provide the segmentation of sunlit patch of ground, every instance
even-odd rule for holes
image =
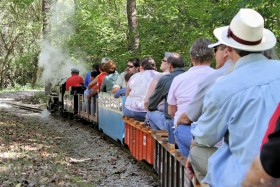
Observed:
[[[4,111],[0,110],[0,167],[0,182],[1,186],[39,186],[43,185],[48,186],[63,186],[67,185],[78,186],[92,186],[91,182],[84,180],[75,174],[76,170],[72,171],[71,164],[72,163],[81,161],[69,158],[65,154],[63,148],[57,146],[58,142],[63,138],[63,134],[48,131],[44,129],[40,128],[40,126],[34,122],[26,120],[17,116],[6,113]]]

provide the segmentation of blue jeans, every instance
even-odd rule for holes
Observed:
[[[166,119],[163,112],[157,111],[149,111],[151,112],[147,112],[147,116],[151,127],[153,130],[168,130],[168,124],[170,121],[170,119]]]
[[[123,113],[125,116],[133,118],[139,121],[143,121],[145,120],[146,112],[138,112],[127,109],[124,105],[123,109]]]
[[[175,144],[174,132],[174,128],[172,128],[174,123],[174,119],[167,119],[164,114],[163,112],[158,111],[155,111],[151,112],[147,112],[147,117],[148,117],[151,128],[155,130],[167,130],[168,132],[168,142],[174,144]]]
[[[174,129],[175,130],[173,127],[174,125],[174,119],[171,119],[168,124],[168,142],[174,144],[176,144],[175,139]]]
[[[192,140],[191,127],[190,125],[179,125],[175,130],[175,139],[180,150],[183,156],[188,157]]]

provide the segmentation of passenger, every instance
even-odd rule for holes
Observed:
[[[137,119],[135,120],[143,121],[145,120],[146,112],[145,108],[144,107],[144,99],[150,85],[153,79],[158,73],[155,69],[156,65],[154,59],[150,57],[144,57],[140,62],[140,71],[139,73],[135,73],[130,79],[127,85],[126,92],[126,99],[125,106],[123,110],[124,115],[130,117]]]
[[[126,87],[125,79],[124,76],[128,73],[132,74],[136,73],[140,71],[139,59],[137,58],[132,58],[130,59],[129,59],[127,63],[127,67],[126,70],[119,75],[117,80],[114,85],[112,91],[112,93],[116,93],[119,90]]]
[[[88,84],[92,81],[91,77],[91,73],[94,72],[93,76],[94,78],[98,75],[100,74],[99,67],[99,63],[96,63],[92,65],[92,71],[88,72],[85,77],[84,82],[84,86],[87,87],[88,87]]]
[[[178,75],[184,72],[184,65],[182,56],[181,56],[177,53],[172,53],[167,59],[167,64],[169,67],[170,74],[165,75],[161,77],[157,84],[153,93],[150,97],[148,101],[148,108],[147,117],[148,117],[151,128],[155,130],[168,130],[169,132],[168,139],[169,137],[169,143],[175,143],[173,133],[170,134],[170,130],[173,126],[174,121],[172,117],[168,114],[168,109],[166,100],[167,100],[168,93],[173,79]],[[161,110],[159,110],[158,105],[163,101],[165,101],[164,108]]]
[[[158,82],[161,77],[165,75],[170,73],[169,68],[169,64],[167,62],[167,58],[173,54],[169,52],[165,52],[165,55],[161,62],[160,71],[161,69],[162,73],[160,73],[156,76],[155,77],[151,83],[145,98],[144,103],[144,104],[146,111],[150,111],[148,109],[148,101],[150,97],[153,93]],[[163,99],[161,103],[159,103],[159,109],[157,110],[163,111],[164,107],[164,101]]]
[[[272,48],[268,50],[263,51],[262,54],[269,59],[275,59],[276,60],[277,59],[278,61],[279,58],[276,52],[275,46],[274,48]]]
[[[230,186],[241,186],[243,180],[254,158],[259,154],[261,142],[267,127],[268,122],[280,99],[280,83],[279,85],[280,77],[280,65],[279,61],[273,60],[269,60],[261,54],[261,52],[274,47],[276,43],[276,38],[272,32],[264,28],[264,21],[261,15],[257,12],[251,9],[241,9],[232,20],[229,26],[222,27],[214,30],[214,34],[221,43],[227,46],[228,54],[235,65],[234,71],[224,77],[214,84],[212,88],[206,93],[203,103],[203,114],[199,117],[198,121],[193,123],[192,133],[194,137],[194,142],[202,146],[212,147],[224,137],[224,142],[212,156],[208,159],[208,171],[206,176],[202,182],[210,185],[219,187]]]
[[[69,91],[69,87],[72,86],[79,86],[83,85],[84,82],[82,77],[80,76],[79,75],[79,70],[76,68],[72,68],[71,71],[71,77],[69,77],[66,81],[66,91]]]
[[[179,124],[177,128],[177,121],[181,114],[185,112],[189,104],[192,100],[196,92],[198,84],[206,78],[209,74],[213,73],[214,69],[210,67],[210,65],[214,55],[213,50],[208,48],[210,41],[207,39],[197,39],[193,44],[190,50],[190,54],[191,60],[193,66],[189,70],[182,74],[175,77],[172,82],[169,92],[167,100],[168,104],[168,112],[171,117],[174,117],[174,133],[176,142],[183,156],[187,157],[189,155],[189,151],[192,138],[190,126],[182,125]]]
[[[268,128],[262,142],[261,152],[260,155],[255,158],[246,176],[242,186],[245,187],[251,187],[256,186],[261,187],[276,186],[280,187],[280,174],[279,170],[280,166],[280,154],[279,150],[280,144],[280,105],[279,103],[276,110],[272,116],[269,123]]]
[[[97,88],[97,84],[96,84],[92,85],[93,86],[87,88],[84,92],[84,98],[83,111],[87,111],[86,110],[88,106],[88,102],[89,98],[88,100],[88,95],[92,93],[93,92],[94,92],[94,96],[97,92],[96,93]],[[94,80],[95,76],[96,76],[96,72],[94,71],[91,72],[90,81]]]
[[[186,109],[186,112],[181,115],[178,120],[176,124],[186,125],[190,125],[194,120],[194,122],[198,120],[202,113],[203,101],[205,94],[212,86],[216,81],[216,80],[229,73],[233,70],[233,62],[229,59],[226,46],[218,42],[217,43],[209,45],[210,48],[214,48],[216,63],[216,70],[204,79],[198,86],[195,96]],[[189,172],[189,176],[193,177],[192,167],[194,171],[197,178],[200,183],[207,173],[208,158],[217,150],[217,147],[192,146],[194,147],[191,147],[189,156],[186,163],[186,167]]]
[[[114,61],[110,60],[104,65],[104,69],[107,74],[104,78],[101,85],[100,90],[100,91],[105,92],[109,92],[111,93],[113,86],[115,83],[119,75],[119,74],[116,70],[116,65]]]
[[[125,96],[126,92],[126,87],[124,88],[122,88],[115,93],[114,96],[116,98],[118,98],[122,96]],[[125,79],[125,83],[127,84],[130,78],[133,74],[134,73],[126,73],[124,77]]]
[[[89,83],[88,87],[92,87],[93,85],[97,84],[97,88],[93,93],[88,96],[88,97],[92,97],[90,96],[94,95],[99,92],[103,79],[107,74],[105,71],[104,67],[105,65],[109,60],[108,58],[103,58],[100,65],[99,66],[99,71],[102,72]]]

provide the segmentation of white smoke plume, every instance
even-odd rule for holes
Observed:
[[[42,67],[44,71],[43,71],[41,79],[42,82],[50,81],[53,85],[63,78],[70,77],[71,75],[71,68],[78,68],[80,71],[80,75],[83,76],[86,72],[86,65],[80,60],[75,59],[74,61],[63,48],[66,41],[71,35],[73,32],[73,24],[69,21],[72,16],[74,16],[75,10],[75,5],[73,1],[69,0],[61,0],[51,5],[48,15],[49,15],[49,32],[45,40],[41,44],[41,52],[39,56],[39,67]]]

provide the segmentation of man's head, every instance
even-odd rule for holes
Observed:
[[[74,74],[80,75],[79,74],[79,69],[76,68],[72,68],[71,71],[72,76]]]
[[[129,59],[127,63],[127,67],[126,71],[129,73],[135,73],[140,71],[139,59],[137,58],[133,58]]]
[[[269,30],[264,28],[264,20],[262,16],[257,12],[251,9],[244,8],[239,11],[234,17],[231,22],[229,26],[225,26],[214,30],[214,34],[219,41],[224,45],[228,46],[228,52],[232,53],[232,49],[241,57],[251,53],[259,52],[264,51],[270,49],[274,47],[276,43],[276,38],[274,34]],[[232,54],[229,54],[231,58],[234,58]]]
[[[210,65],[211,62],[213,58],[213,53],[212,49],[209,49],[208,46],[210,43],[211,42],[207,39],[197,39],[192,45],[191,49],[190,50],[190,55],[192,63],[194,66],[197,65]]]
[[[161,62],[160,70],[164,72],[169,71],[169,64],[167,62],[167,58],[173,54],[170,52],[165,52],[165,55]]]
[[[216,67],[214,68],[218,69],[222,67],[229,58],[228,57],[227,49],[226,45],[223,44],[219,41],[216,43],[208,45],[208,48],[213,48],[214,50],[215,57],[216,63]]]
[[[183,68],[184,66],[184,64],[182,56],[181,56],[177,53],[172,53],[172,55],[171,55],[167,58],[167,62],[170,67],[170,72],[173,72],[174,70],[174,68]]]

